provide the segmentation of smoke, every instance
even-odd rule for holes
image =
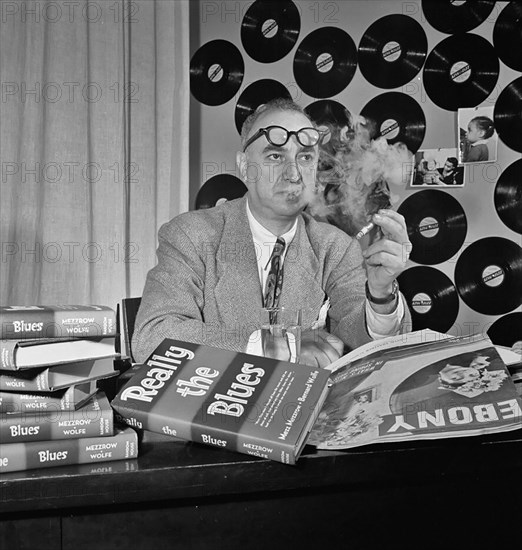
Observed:
[[[321,146],[316,189],[308,207],[309,211],[314,217],[328,221],[353,236],[370,221],[372,214],[382,208],[391,207],[398,202],[399,197],[395,191],[406,186],[410,180],[413,167],[413,155],[403,143],[388,144],[386,138],[370,139],[373,131],[369,122],[362,117],[349,117],[349,123],[341,127],[328,123],[319,127],[328,132]]]

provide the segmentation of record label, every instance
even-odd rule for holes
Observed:
[[[414,295],[411,301],[411,306],[416,313],[423,314],[427,313],[431,310],[432,306],[432,301],[429,295],[421,292]]]
[[[265,38],[272,38],[276,35],[278,31],[278,27],[277,22],[273,19],[269,19],[263,23],[262,28],[262,33]]]
[[[458,61],[451,67],[450,72],[451,79],[456,83],[460,83],[464,82],[469,79],[471,73],[471,69],[468,63],[464,61]]]
[[[387,119],[381,124],[380,130],[381,136],[385,137],[388,140],[392,140],[398,137],[400,130],[399,124],[396,120],[392,119]]]
[[[485,268],[482,274],[482,279],[485,284],[490,287],[498,287],[503,283],[505,274],[503,269],[498,266],[494,265],[490,265]]]
[[[317,70],[322,73],[326,73],[333,68],[333,60],[332,56],[328,53],[323,53],[318,56],[316,63]]]
[[[392,63],[398,60],[401,56],[402,52],[400,44],[394,41],[391,41],[384,45],[382,52],[382,55],[385,61]]]
[[[438,234],[439,230],[439,223],[436,219],[431,217],[427,217],[422,220],[419,224],[419,232],[425,237],[429,239],[434,237]]]

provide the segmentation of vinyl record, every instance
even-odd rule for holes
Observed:
[[[516,243],[505,238],[497,237],[488,237],[474,242],[462,252],[456,264],[455,271],[455,282],[460,296],[469,307],[481,313],[492,315],[506,314],[522,304],[522,248]]]
[[[493,32],[493,43],[500,58],[506,65],[515,70],[522,72],[522,1],[511,1],[502,11],[496,20]]]
[[[280,60],[288,54],[298,39],[300,28],[300,14],[295,4],[290,0],[280,0],[276,2],[267,2],[263,0],[256,0],[249,8],[245,14],[241,26],[241,40],[246,53],[255,60],[262,63],[270,63]]]
[[[495,87],[499,74],[499,61],[494,48],[490,42],[483,37],[473,34],[461,34],[451,36],[441,41],[429,54],[423,69],[423,79],[425,90],[434,103],[440,107],[450,111],[455,111],[461,108],[477,106],[488,97]]]
[[[462,2],[456,2],[453,0],[422,0],[422,8],[425,16],[429,23],[436,29],[444,33],[450,34],[466,32],[477,27],[487,18],[492,11],[496,1],[480,0],[470,0]]]
[[[242,197],[247,192],[247,188],[241,180],[235,176],[230,174],[219,174],[208,179],[199,190],[196,197],[195,206],[196,210],[201,209],[205,209],[213,207],[227,201]]]
[[[522,341],[522,312],[514,312],[505,315],[496,320],[487,331],[489,337],[495,345],[500,345],[510,348],[517,342]]]
[[[497,213],[504,224],[510,229],[522,235],[522,159],[519,159],[507,167],[501,174],[496,185],[494,195],[494,202]]]
[[[411,252],[410,259],[417,263],[432,265],[440,263],[450,259],[461,247],[465,240],[467,229],[467,220],[463,209],[458,200],[448,193],[438,190],[423,190],[409,196],[400,206],[397,211],[405,217],[409,237],[413,247]]]
[[[241,94],[237,102],[235,113],[235,122],[238,133],[241,133],[241,129],[246,118],[256,110],[260,105],[264,104],[273,99],[280,98],[286,98],[291,99],[290,93],[286,87],[278,81],[270,79],[263,79],[254,82],[247,87]]]
[[[507,146],[516,151],[522,152],[522,76],[512,81],[500,94],[495,104],[494,111],[494,120],[495,128],[500,138]]]
[[[358,61],[361,72],[368,82],[380,88],[396,88],[409,82],[418,74],[425,60],[427,52],[427,37],[420,24],[411,17],[404,15],[389,15],[377,20],[367,30],[360,41],[358,51]]]
[[[399,92],[387,92],[376,97],[369,101],[361,111],[361,116],[367,119],[371,138],[385,137],[389,143],[403,142],[411,153],[416,153],[424,138],[426,127],[426,121],[424,113],[421,107],[413,97]]]
[[[240,88],[244,74],[244,61],[239,49],[231,43],[225,40],[214,40],[207,43],[199,48],[192,57],[190,64],[190,86],[192,95],[199,101],[207,105],[214,106],[223,104],[230,100]]]
[[[454,323],[457,317],[459,309],[459,298],[456,288],[446,275],[436,268],[421,266],[416,266],[408,269],[398,276],[399,287],[405,298],[412,316],[412,330],[420,330],[427,328],[444,333],[448,331]]]
[[[300,88],[308,95],[315,98],[326,98],[337,94],[346,88],[354,76],[357,66],[357,51],[354,41],[344,30],[334,27],[323,27],[308,34],[301,42],[294,57],[293,70],[295,79]]]

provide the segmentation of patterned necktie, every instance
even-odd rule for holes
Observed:
[[[281,264],[281,260],[285,247],[285,240],[278,237],[273,249],[270,261],[270,268],[266,282],[266,288],[264,298],[264,307],[278,307],[279,299],[281,293],[283,281],[283,267]]]

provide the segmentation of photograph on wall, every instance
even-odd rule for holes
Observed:
[[[459,148],[459,159],[461,163],[473,163],[494,162],[497,158],[497,151],[498,135],[495,131],[493,114],[494,110],[494,106],[487,106],[487,107],[459,109],[458,114]]]
[[[441,148],[439,149],[432,149],[420,150],[415,153],[414,169],[412,181],[412,186],[464,186],[464,166],[458,161],[456,148]]]

